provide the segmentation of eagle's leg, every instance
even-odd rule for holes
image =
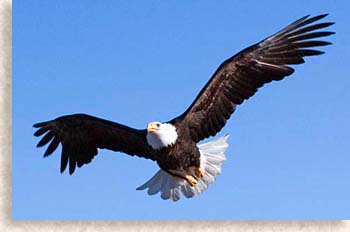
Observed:
[[[187,181],[192,187],[198,184],[197,180],[191,175],[186,175],[185,178]]]

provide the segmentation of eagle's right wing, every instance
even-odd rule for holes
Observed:
[[[77,166],[80,167],[85,164],[90,163],[94,156],[98,154],[97,148],[113,150],[149,159],[156,160],[152,155],[152,149],[148,144],[146,140],[146,130],[138,130],[113,122],[83,114],[74,114],[60,117],[50,121],[38,123],[32,126],[39,128],[34,135],[39,136],[45,134],[36,147],[43,146],[51,141],[43,157],[48,156],[54,152],[60,143],[62,144],[61,165],[61,173],[66,169],[69,160],[69,173],[72,174]]]
[[[245,49],[222,63],[188,109],[180,116],[171,120],[171,123],[184,126],[189,129],[191,138],[196,142],[208,137],[213,136],[221,130],[237,106],[247,99],[253,96],[261,86],[269,82],[281,80],[285,77],[290,75],[295,71],[290,65],[304,63],[304,57],[322,54],[325,52],[310,49],[317,46],[322,46],[332,44],[329,42],[317,39],[334,34],[334,32],[326,31],[317,31],[334,24],[330,22],[311,24],[327,16],[326,14],[309,18],[308,16],[303,17],[271,36],[256,44]]]

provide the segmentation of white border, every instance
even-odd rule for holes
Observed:
[[[11,165],[12,145],[12,78],[12,0],[1,0],[0,3],[0,103],[0,231],[8,232],[17,231],[123,231],[216,231],[233,231],[237,232],[248,231],[253,232],[257,231],[262,232],[266,231],[283,232],[305,232],[316,231],[321,232],[326,231],[330,232],[337,231],[343,232],[350,231],[350,221],[12,221],[11,217],[12,195]]]

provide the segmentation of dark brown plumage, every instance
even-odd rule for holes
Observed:
[[[147,144],[146,137],[147,130],[138,130],[113,122],[87,115],[83,114],[75,114],[73,115],[63,116],[51,121],[38,123],[32,126],[39,128],[35,133],[34,136],[40,136],[46,133],[44,137],[38,142],[37,147],[43,146],[50,142],[49,146],[44,154],[44,157],[51,155],[56,149],[60,143],[62,144],[61,165],[61,173],[65,170],[69,160],[69,173],[72,174],[77,166],[80,167],[85,164],[90,163],[94,156],[98,154],[97,148],[106,149],[123,152],[130,155],[134,155],[148,159],[155,160],[151,153],[152,148]]]
[[[316,46],[323,46],[332,44],[326,41],[312,40],[333,34],[333,32],[325,31],[317,31],[334,24],[330,22],[311,24],[327,16],[325,14],[314,17],[304,16],[277,33],[256,44],[245,49],[222,63],[188,109],[181,115],[168,122],[175,126],[178,138],[174,145],[158,150],[153,149],[147,142],[146,138],[147,130],[138,130],[113,122],[82,114],[64,116],[47,122],[38,123],[33,126],[39,128],[34,135],[38,136],[45,135],[38,144],[38,148],[51,142],[43,156],[47,156],[53,153],[60,143],[62,144],[61,172],[63,172],[69,162],[69,174],[73,173],[76,166],[80,167],[84,164],[90,163],[93,158],[98,152],[98,148],[122,152],[157,161],[160,167],[167,171],[173,169],[180,170],[192,165],[199,166],[199,154],[196,143],[208,137],[216,135],[224,126],[237,106],[247,99],[254,95],[258,89],[268,82],[281,80],[285,77],[291,75],[295,70],[288,65],[305,63],[303,57],[324,54],[320,51],[309,49]]]
[[[156,150],[153,152],[155,157],[160,157],[156,160],[159,167],[171,174],[180,177],[184,177],[178,174],[180,173],[184,173],[191,167],[200,167],[200,154],[195,142],[191,141],[190,136],[189,138],[188,132],[182,132],[178,131],[179,137],[174,145],[163,148],[159,150]],[[175,172],[169,170],[177,170]]]

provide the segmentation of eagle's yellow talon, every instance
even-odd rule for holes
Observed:
[[[198,184],[197,180],[192,176],[190,175],[186,175],[186,179],[187,181],[192,187]]]
[[[205,170],[203,168],[199,167],[200,168],[195,168],[194,171],[196,176],[200,178],[203,178],[205,173]]]

